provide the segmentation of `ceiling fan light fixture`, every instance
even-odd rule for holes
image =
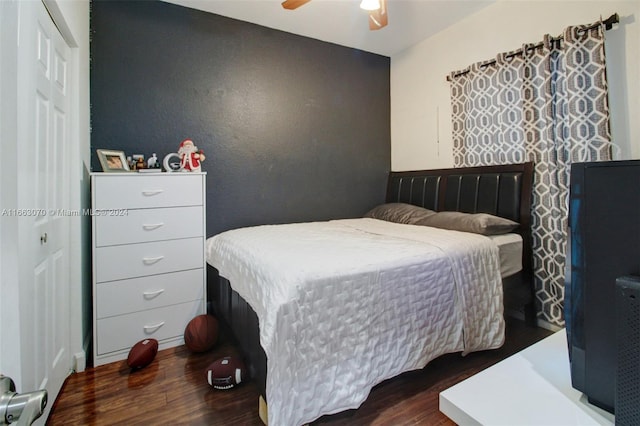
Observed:
[[[381,5],[379,0],[362,0],[360,4],[360,8],[364,10],[371,11],[380,9]]]

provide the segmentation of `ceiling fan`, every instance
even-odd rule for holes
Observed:
[[[377,30],[385,27],[388,23],[387,9],[386,4],[387,0],[362,0],[360,7],[368,11],[369,15],[369,30]],[[281,3],[284,9],[293,10],[307,3],[312,0],[285,0]]]

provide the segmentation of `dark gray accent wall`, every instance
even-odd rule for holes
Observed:
[[[202,169],[207,172],[207,235],[242,226],[355,217],[384,200],[387,174],[390,168],[390,113],[389,58],[158,1],[93,1],[91,7],[91,87],[92,167],[95,172],[101,170],[95,152],[98,148],[123,150],[128,155],[157,153],[160,158],[177,151],[180,141],[190,137],[207,156]]]

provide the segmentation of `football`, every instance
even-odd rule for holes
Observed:
[[[218,335],[218,322],[216,318],[211,315],[205,314],[194,317],[187,325],[184,334],[184,339],[186,347],[193,352],[205,352],[211,349],[217,341]]]
[[[148,338],[140,341],[133,345],[129,352],[127,359],[127,364],[130,368],[135,369],[143,368],[150,364],[154,359],[158,351],[158,342],[156,339]]]
[[[207,381],[214,389],[225,390],[230,389],[241,383],[244,378],[246,373],[244,363],[236,357],[228,356],[215,361],[208,366],[206,370]]]

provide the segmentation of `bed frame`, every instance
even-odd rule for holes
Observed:
[[[533,176],[533,163],[451,169],[446,169],[400,172],[389,173],[386,201],[408,203],[439,211],[456,211],[472,213],[489,213],[516,221],[521,224],[516,231],[523,237],[523,248],[522,271],[503,280],[505,311],[524,309],[525,321],[530,324],[535,324],[536,313],[534,302],[535,296],[533,284],[530,224],[530,213]],[[259,342],[258,318],[252,308],[231,288],[228,280],[220,276],[215,268],[208,264],[208,312],[220,319],[223,333],[235,339],[244,356],[246,365],[262,396],[266,401],[266,356]]]

